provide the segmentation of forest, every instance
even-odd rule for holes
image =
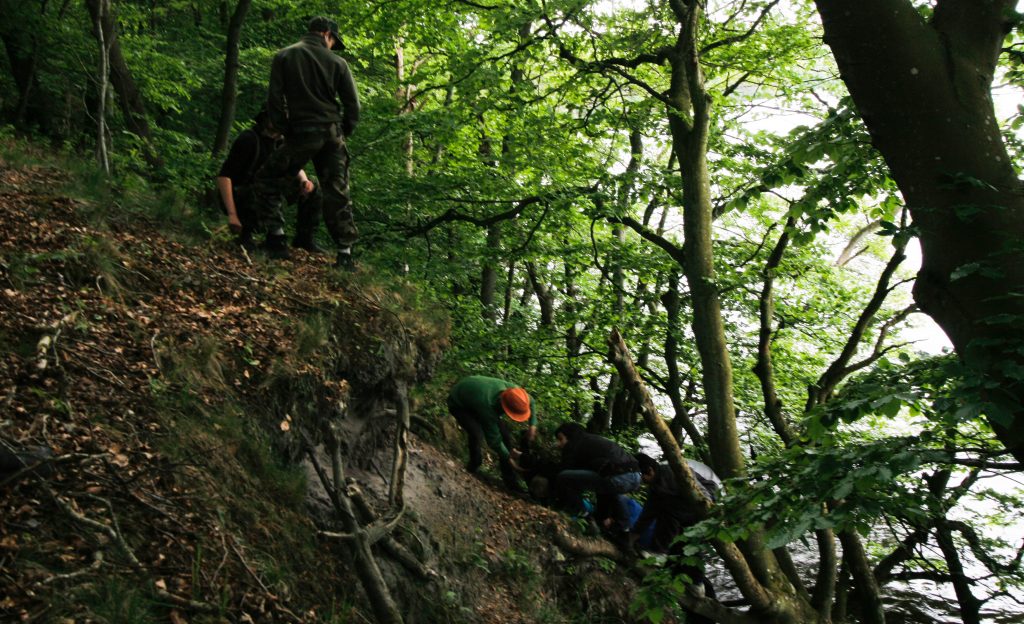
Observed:
[[[0,140],[75,159],[109,190],[110,218],[130,233],[133,222],[184,231],[181,241],[237,255],[212,183],[234,137],[250,126],[266,98],[272,57],[303,34],[314,15],[335,19],[363,109],[349,144],[359,274],[402,285],[404,301],[443,316],[451,335],[429,379],[415,373],[397,385],[404,422],[448,420],[443,393],[460,376],[486,373],[522,384],[540,407],[542,435],[569,420],[630,447],[659,448],[704,519],[685,535],[687,557],[707,561],[730,588],[721,599],[693,592],[671,574],[647,573],[630,600],[635,621],[686,621],[686,612],[724,623],[866,622],[1013,622],[1024,612],[1024,180],[1024,6],[1011,0],[370,0],[0,0]],[[31,296],[28,255],[7,239],[0,251],[6,297]],[[726,496],[714,503],[700,496],[684,457],[704,461],[724,479]],[[253,259],[265,279],[323,280],[302,268],[303,256],[286,263]],[[0,414],[0,438],[7,445],[29,426]],[[368,609],[378,621],[417,621],[390,608]],[[139,349],[164,354],[156,334]],[[166,376],[170,354],[156,364]],[[285,407],[264,420],[281,422]]]

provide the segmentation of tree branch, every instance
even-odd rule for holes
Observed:
[[[774,0],[763,7],[760,13],[756,19],[744,33],[719,40],[711,43],[701,49],[700,54],[702,56],[717,48],[740,42],[752,36],[770,11],[778,4],[780,0]]]
[[[893,254],[880,275],[874,293],[857,320],[841,353],[820,377],[815,385],[809,388],[808,397],[805,409],[808,411],[815,406],[827,400],[836,386],[850,371],[849,362],[855,354],[868,327],[890,292],[889,282],[899,266],[906,257],[905,250],[909,237],[898,234],[893,244],[895,248]],[[904,208],[902,225],[906,225],[908,214]],[[876,345],[875,359],[880,356]]]

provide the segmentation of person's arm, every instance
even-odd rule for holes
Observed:
[[[345,137],[350,136],[354,131],[358,123],[360,114],[360,105],[357,87],[348,65],[344,60],[339,58],[343,66],[338,75],[338,79],[335,88],[343,107],[343,115],[342,130]]]
[[[282,58],[279,53],[272,61],[270,77],[268,88],[267,107],[268,117],[273,126],[283,133],[288,128],[288,119],[285,95],[285,71]]]
[[[503,441],[500,430],[496,422],[489,420],[481,423],[481,427],[483,431],[484,438],[490,448],[497,453],[501,459],[508,459],[510,455],[509,451]]]
[[[241,232],[242,225],[237,214],[237,208],[234,201],[233,187],[231,178],[224,176],[218,176],[215,181],[225,208],[227,213],[229,226],[233,232]]]

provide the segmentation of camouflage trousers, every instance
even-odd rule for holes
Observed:
[[[255,198],[254,207],[260,231],[273,232],[284,225],[282,210],[288,186],[293,184],[298,172],[311,160],[321,185],[324,220],[332,240],[339,247],[351,246],[357,239],[358,233],[354,223],[349,188],[349,153],[338,123],[302,125],[290,129],[282,146],[275,150],[256,173],[254,183]]]
[[[322,210],[322,195],[319,184],[315,184],[314,189],[311,193],[304,195],[300,192],[300,185],[297,179],[293,178],[290,183],[285,186],[284,192],[281,196],[283,204],[296,206],[297,210],[296,219],[296,236],[312,236],[320,221]],[[242,233],[248,237],[258,230],[259,221],[255,207],[256,197],[254,184],[243,184],[234,187],[233,192],[238,217],[242,224]]]

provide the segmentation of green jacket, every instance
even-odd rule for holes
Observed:
[[[283,131],[298,125],[341,122],[344,135],[348,136],[354,130],[359,118],[360,107],[357,89],[347,62],[329,50],[319,35],[307,32],[298,42],[279,51],[272,60],[268,97],[268,115],[274,126]]]
[[[447,401],[449,409],[453,411],[458,410],[471,412],[481,426],[486,441],[489,447],[500,455],[503,460],[510,455],[503,442],[498,424],[500,418],[508,418],[501,406],[499,396],[504,390],[519,386],[500,379],[483,376],[469,376],[462,379],[451,388]],[[530,402],[530,418],[528,422],[529,426],[535,426],[537,419],[532,396]]]

